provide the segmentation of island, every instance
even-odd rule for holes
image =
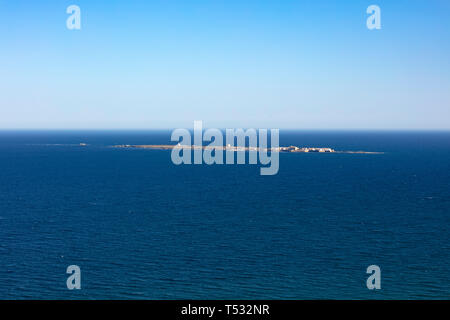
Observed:
[[[264,151],[276,152],[289,153],[347,153],[370,154],[383,154],[383,152],[363,151],[338,151],[332,148],[328,147],[304,147],[292,146],[272,148],[248,147],[230,146],[232,145],[222,146],[208,146],[186,145],[179,145],[181,144],[173,145],[130,145],[127,144],[123,145],[115,145],[111,147],[118,148],[127,148],[146,149],[167,150],[171,150],[177,148],[181,149],[202,150],[209,150],[214,149],[219,150],[236,152],[241,151],[247,152],[251,151],[256,152],[261,150]]]

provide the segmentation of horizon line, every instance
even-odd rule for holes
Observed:
[[[358,131],[393,132],[391,131],[400,132],[450,132],[450,128],[287,128],[265,127],[244,127],[227,128],[207,127],[202,128],[205,130],[212,128],[216,128],[220,130],[233,129],[269,129],[267,130],[276,129],[286,131],[339,131],[343,132],[350,131]],[[0,128],[0,131],[165,131],[178,129],[180,127],[169,127],[165,128]],[[185,128],[189,130],[194,128]]]

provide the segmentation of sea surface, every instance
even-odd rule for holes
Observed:
[[[343,150],[380,151],[384,154],[280,154],[280,172],[273,176],[260,176],[260,165],[173,165],[169,151],[110,148],[117,144],[170,144],[170,131],[0,131],[0,299],[450,299],[450,132],[281,131],[280,145],[320,146]],[[66,269],[70,264],[81,267],[81,290],[68,290]],[[366,268],[377,264],[381,270],[381,290],[368,290]]]

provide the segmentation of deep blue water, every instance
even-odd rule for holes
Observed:
[[[450,298],[450,132],[305,132],[281,131],[281,145],[329,146],[339,150],[385,151],[385,154],[280,154],[280,172],[274,176],[259,176],[259,165],[172,165],[169,151],[117,149],[107,147],[116,144],[138,144],[169,143],[170,131],[126,132],[1,131],[0,136],[0,299],[126,299],[130,298],[161,299],[191,298],[196,299],[313,299],[320,298],[343,299],[401,299]],[[80,266],[82,274],[82,290],[66,289],[66,267],[72,264]],[[381,291],[371,291],[366,288],[366,268],[373,263],[381,267]],[[81,142],[89,143],[86,147],[75,146]]]

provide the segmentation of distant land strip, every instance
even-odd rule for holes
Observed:
[[[215,146],[179,145],[130,145],[124,144],[126,145],[115,145],[112,147],[119,148],[131,148],[144,149],[167,150],[171,150],[176,148],[181,149],[186,149],[197,150],[195,149],[209,150],[214,149],[226,151],[231,151],[235,152],[240,151],[268,151],[272,152],[295,153],[341,153],[364,154],[382,154],[385,152],[358,151],[338,151],[328,147],[300,147],[294,146],[271,148],[250,147],[226,146]]]

